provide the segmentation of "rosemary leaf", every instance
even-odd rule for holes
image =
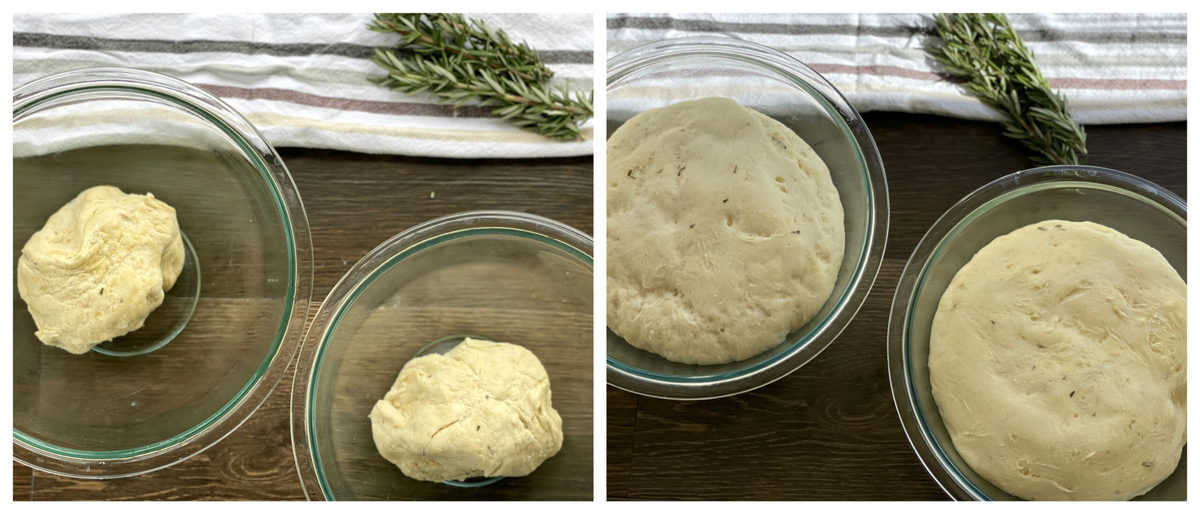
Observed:
[[[532,130],[554,139],[572,140],[581,139],[580,126],[593,116],[593,94],[549,88],[547,84],[553,75],[534,50],[525,43],[514,43],[504,31],[490,27],[480,20],[468,19],[461,15],[440,13],[406,14],[385,13],[376,15],[369,28],[376,31],[395,33],[402,37],[396,49],[376,49],[373,61],[387,72],[387,76],[371,79],[378,85],[411,94],[427,92],[443,103],[459,106],[473,102],[493,108],[490,113],[516,126]]]
[[[941,40],[927,46],[927,52],[941,67],[943,72],[952,78],[965,81],[967,90],[986,104],[1004,113],[1008,117],[1003,134],[1018,141],[1033,153],[1030,160],[1040,164],[1079,164],[1087,160],[1086,132],[1071,116],[1065,97],[1053,91],[1037,67],[1031,52],[1003,14],[988,13],[984,14],[937,14],[934,18],[934,34]]]

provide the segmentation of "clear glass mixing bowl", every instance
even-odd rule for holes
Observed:
[[[942,421],[930,387],[927,364],[930,326],[943,292],[958,270],[987,243],[1020,227],[1050,219],[1097,222],[1156,248],[1181,275],[1186,278],[1186,203],[1176,195],[1139,177],[1113,170],[1089,166],[1050,166],[1018,172],[999,178],[964,197],[937,220],[916,247],[903,272],[893,300],[888,335],[889,376],[896,407],[909,440],[925,468],[952,498],[966,500],[1014,499],[979,476],[958,455]],[[1183,457],[1175,473],[1141,499],[1186,499],[1186,447]]]
[[[366,500],[435,499],[592,499],[592,343],[593,337],[592,238],[552,220],[517,212],[479,211],[447,216],[413,227],[384,242],[356,263],[333,288],[315,317],[299,359],[292,389],[292,432],[297,468],[309,499]],[[561,451],[528,476],[450,484],[419,481],[405,477],[396,466],[380,456],[374,444],[368,413],[390,388],[403,365],[417,355],[444,349],[441,343],[454,342],[465,335],[519,344],[534,352],[550,376],[553,407],[562,415],[564,439]]]
[[[671,362],[655,354],[635,348],[609,330],[607,340],[607,378],[609,385],[647,396],[680,399],[704,399],[732,395],[758,388],[786,376],[817,356],[841,333],[865,300],[881,264],[887,237],[889,211],[885,171],[873,139],[861,117],[832,84],[811,68],[782,52],[752,42],[720,37],[694,37],[662,41],[636,48],[609,59],[607,81],[607,120],[609,134],[639,112],[687,100],[715,96],[730,98],[786,124],[814,148],[828,167],[843,204],[846,236],[844,256],[834,290],[822,310],[806,325],[788,335],[782,344],[757,356],[730,364],[701,366]]]
[[[43,344],[34,336],[36,327],[14,284],[13,371],[13,458],[36,469],[74,477],[109,478],[144,473],[179,462],[216,443],[246,420],[269,395],[300,345],[311,292],[312,252],[306,215],[290,175],[276,153],[248,121],[218,99],[187,83],[159,74],[132,69],[94,68],[66,72],[29,83],[14,91],[13,126],[13,269],[24,245],[53,212],[88,187],[109,183],[128,193],[152,193],[175,208],[188,250],[182,275],[141,329],[78,356]]]

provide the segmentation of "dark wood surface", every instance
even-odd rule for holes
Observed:
[[[999,125],[916,115],[873,113],[864,116],[877,142],[886,168],[891,202],[890,232],[884,262],[868,299],[842,336],[816,359],[789,376],[764,388],[731,398],[699,402],[680,402],[645,398],[607,387],[607,490],[609,499],[793,500],[934,500],[947,498],[922,467],[905,438],[892,402],[886,366],[886,328],[892,296],[904,265],[920,237],[942,212],[970,191],[999,176],[1031,167],[1019,146],[1001,137]],[[1186,197],[1186,123],[1088,127],[1089,163],[1137,174]]]
[[[318,150],[284,149],[280,152],[292,173],[307,211],[314,243],[314,282],[311,315],[338,279],[364,254],[387,238],[421,221],[464,210],[497,209],[524,211],[552,218],[591,234],[593,229],[592,158],[529,160],[486,160],[458,161],[379,156]],[[105,481],[62,478],[13,463],[13,497],[17,500],[94,500],[109,499],[300,500],[304,498],[292,457],[289,422],[290,374],[246,424],[214,447],[176,466],[138,477]],[[570,496],[591,496],[590,476],[577,475],[576,483],[559,482],[559,487],[568,487]],[[590,362],[580,366],[590,371]]]
[[[991,179],[1028,166],[1020,148],[999,136],[996,125],[926,116],[880,113],[866,115],[887,167],[892,207],[890,233],[885,261],[868,300],[846,332],[817,359],[785,379],[757,391],[728,399],[688,403],[646,399],[608,388],[608,497],[614,499],[940,499],[944,496],[917,461],[902,432],[892,404],[886,371],[885,330],[892,291],[907,257],[930,223],[956,200]],[[315,243],[314,308],[345,270],[380,241],[413,224],[443,214],[469,209],[500,208],[524,210],[556,219],[591,233],[591,158],[547,161],[442,161],[307,150],[281,151],[305,199]],[[247,424],[213,448],[176,466],[141,477],[109,481],[67,480],[14,464],[14,499],[303,499],[290,452],[287,390],[277,390]],[[1089,127],[1090,163],[1135,173],[1186,195],[1186,123]]]

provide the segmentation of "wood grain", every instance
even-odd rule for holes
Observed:
[[[996,125],[926,116],[880,113],[866,115],[887,166],[892,207],[890,236],[885,261],[868,300],[846,332],[825,353],[794,374],[761,390],[729,399],[692,403],[650,400],[608,388],[608,497],[615,499],[945,499],[910,449],[894,412],[886,372],[886,324],[892,291],[917,240],[938,215],[969,191],[1008,172],[1029,167],[1019,147],[999,136]],[[488,208],[526,210],[592,232],[591,159],[532,161],[443,161],[289,149],[282,152],[304,198],[315,243],[314,308],[350,265],[382,240],[420,221],[462,210]],[[80,499],[303,499],[290,454],[287,390],[279,388],[242,428],[209,450],[174,467],[140,477],[108,481],[71,480],[34,471],[14,462],[13,499],[57,500]],[[1090,163],[1136,173],[1186,196],[1186,123],[1089,127]]]
[[[607,396],[607,498],[614,500],[936,500],[947,498],[925,471],[906,440],[892,402],[886,363],[886,327],[893,293],[903,267],[920,237],[941,213],[966,194],[996,177],[1031,167],[1019,146],[1003,137],[995,124],[906,114],[870,113],[865,116],[879,147],[887,171],[891,204],[890,231],[884,263],[866,302],[844,333],[820,356],[790,376],[761,389],[731,398],[699,402],[678,402],[644,398],[608,387]],[[1090,163],[1140,175],[1186,197],[1186,123],[1088,127]]]
[[[310,313],[314,313],[332,286],[352,264],[383,240],[415,224],[447,214],[469,210],[496,209],[524,211],[552,218],[590,234],[592,230],[592,158],[525,160],[439,160],[302,149],[283,149],[280,153],[292,173],[307,210],[314,246],[314,286]],[[203,453],[167,469],[137,477],[105,481],[68,479],[33,470],[14,462],[13,497],[18,500],[303,500],[303,495],[292,458],[289,422],[290,373],[250,420],[230,436]],[[564,497],[591,497],[591,461],[585,467],[567,466],[573,479],[553,481],[547,486]],[[577,453],[591,456],[591,407],[573,404],[569,407]],[[576,364],[577,368],[591,372],[589,361]]]

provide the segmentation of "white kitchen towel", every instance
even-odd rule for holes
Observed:
[[[923,50],[924,32],[932,26],[932,15],[923,14],[610,14],[607,20],[607,51],[610,56],[655,40],[702,35],[722,35],[764,44],[791,55],[826,77],[860,111],[899,111],[936,114],[973,119],[998,120],[1003,116],[965,92],[961,86],[940,78]],[[1065,94],[1076,120],[1085,124],[1162,122],[1186,120],[1187,14],[1107,14],[1012,14],[1009,19],[1035,55],[1037,63],[1052,86]]]
[[[97,66],[133,67],[167,74],[188,82],[222,99],[246,117],[274,146],[336,149],[360,152],[458,158],[505,158],[579,156],[592,153],[592,121],[585,126],[585,140],[560,143],[490,117],[483,108],[469,106],[457,109],[435,103],[429,96],[404,94],[379,87],[367,79],[384,73],[369,60],[375,47],[395,46],[399,36],[367,30],[372,14],[60,14],[18,14],[13,17],[13,86],[59,72]],[[516,41],[527,41],[556,74],[554,81],[578,90],[592,89],[593,33],[591,14],[470,14],[506,31]]]

